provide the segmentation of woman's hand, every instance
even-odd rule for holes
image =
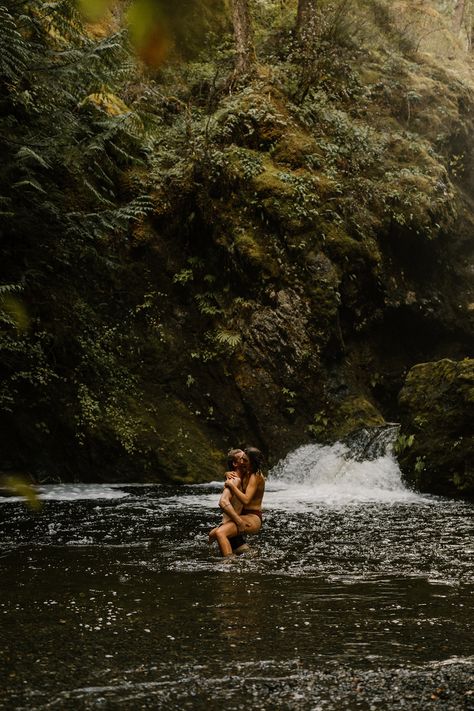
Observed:
[[[232,476],[234,477],[228,477],[225,482],[224,486],[232,490],[236,489],[237,487],[236,481],[238,480],[238,477]]]
[[[238,533],[243,533],[246,529],[247,528],[247,524],[241,519],[240,518],[240,522],[236,524],[238,531]]]

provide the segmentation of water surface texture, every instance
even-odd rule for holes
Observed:
[[[0,549],[2,576],[0,597],[2,709],[325,709],[474,709],[473,577],[473,505],[420,495],[404,488],[394,459],[385,453],[368,462],[342,444],[331,447],[308,445],[292,453],[268,478],[263,533],[251,540],[252,554],[224,562],[207,544],[207,531],[220,519],[216,505],[221,484],[179,487],[152,485],[60,485],[44,487],[42,513],[31,513],[20,500],[8,499],[0,504]]]

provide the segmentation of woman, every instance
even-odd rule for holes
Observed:
[[[253,447],[248,447],[243,452],[243,475],[240,488],[231,472],[228,476],[225,485],[243,506],[240,515],[232,516],[233,520],[220,526],[215,533],[221,553],[225,557],[232,555],[232,547],[229,539],[241,532],[248,534],[255,534],[260,530],[262,523],[262,502],[265,486],[265,480],[261,470],[263,463],[263,456],[259,450]]]

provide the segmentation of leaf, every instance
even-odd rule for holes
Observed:
[[[239,333],[223,330],[217,330],[215,334],[215,340],[219,343],[227,346],[234,350],[242,342],[242,338]]]
[[[37,510],[41,508],[42,504],[33,486],[23,477],[16,475],[14,476],[7,476],[1,480],[2,486],[8,490],[12,494],[22,497],[30,508]]]
[[[51,167],[40,155],[27,146],[24,146],[17,151],[16,158],[21,162],[31,162],[36,163],[42,167],[48,169]]]
[[[15,326],[21,332],[25,331],[29,328],[30,320],[26,308],[22,301],[8,293],[3,295],[0,290],[0,320],[9,325]]]
[[[131,40],[139,56],[145,63],[154,68],[158,68],[164,61],[172,45],[171,39],[163,13],[155,0],[136,0],[131,5],[127,13],[127,20],[129,25]]]
[[[102,19],[111,5],[111,0],[78,0],[78,9],[85,19],[90,22],[96,22]]]
[[[34,189],[34,190],[43,194],[47,194],[46,192],[39,183],[39,182],[32,178],[30,178],[18,182],[13,184],[12,188],[15,189],[25,187],[29,187]]]

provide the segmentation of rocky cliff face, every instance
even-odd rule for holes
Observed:
[[[330,441],[360,426],[399,419],[398,393],[409,369],[418,362],[466,356],[472,343],[474,304],[472,181],[473,96],[466,56],[462,78],[431,54],[387,49],[382,20],[372,21],[369,34],[379,36],[381,46],[342,48],[341,65],[322,78],[316,70],[308,88],[300,69],[283,60],[228,96],[220,95],[217,107],[208,118],[207,145],[196,161],[194,173],[172,178],[157,193],[157,208],[146,246],[167,254],[155,267],[159,283],[175,306],[167,311],[165,323],[178,319],[179,331],[174,329],[176,369],[171,368],[168,384],[193,416],[193,424],[218,448],[247,440],[263,448],[272,462],[309,437]],[[205,392],[212,416],[200,406]]]
[[[135,440],[126,453],[117,441],[121,430],[102,427],[100,417],[83,437],[77,460],[80,473],[108,478],[145,476],[183,480],[209,480],[219,474],[224,449],[246,441],[262,448],[271,463],[311,437],[328,442],[361,427],[399,419],[398,394],[410,369],[420,362],[465,358],[472,346],[474,307],[473,233],[474,225],[474,98],[470,59],[442,15],[424,3],[422,16],[406,3],[356,3],[344,14],[333,5],[324,11],[312,58],[303,57],[293,42],[293,10],[272,2],[259,5],[257,23],[259,70],[251,80],[233,83],[229,47],[209,33],[209,43],[192,47],[123,97],[128,106],[137,93],[153,117],[155,129],[146,169],[134,168],[123,173],[124,197],[138,185],[152,197],[153,214],[134,223],[123,259],[126,264],[119,290],[133,305],[134,354],[126,357],[138,388],[130,398]],[[429,44],[434,33],[429,22],[443,23],[443,41]],[[417,429],[415,457],[423,457],[423,438]]]

